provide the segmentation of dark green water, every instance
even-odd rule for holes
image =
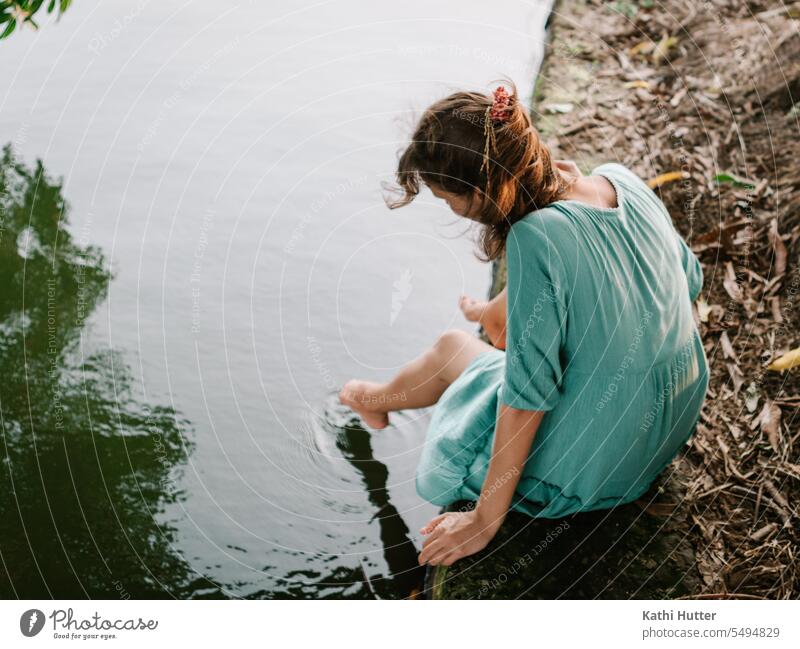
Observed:
[[[0,345],[0,407],[3,435],[0,511],[3,527],[1,544],[3,569],[0,591],[5,597],[114,597],[122,595],[155,597],[199,588],[199,579],[171,549],[172,529],[157,523],[167,504],[177,499],[176,473],[192,449],[190,424],[171,408],[147,401],[136,389],[125,361],[118,352],[86,349],[82,335],[85,320],[105,297],[111,276],[105,269],[103,254],[96,248],[76,242],[68,230],[61,187],[48,178],[41,163],[30,169],[18,162],[7,145],[0,161],[0,192],[3,218],[0,242],[0,321],[3,333]]]
[[[0,256],[0,408],[2,435],[0,488],[0,597],[210,597],[405,597],[419,581],[416,559],[420,528],[437,510],[415,494],[414,473],[430,412],[397,413],[389,430],[368,434],[335,401],[336,390],[348,378],[384,379],[452,326],[474,331],[456,309],[459,293],[486,294],[490,270],[475,260],[463,225],[429,195],[402,212],[388,213],[380,195],[416,111],[454,87],[482,87],[503,73],[514,75],[524,93],[530,92],[545,7],[516,4],[489,16],[481,3],[407,3],[397,6],[358,2],[292,3],[291,8],[257,2],[221,11],[219,3],[198,0],[180,10],[156,4],[74,3],[62,20],[0,43],[0,141],[14,144],[2,157]]]

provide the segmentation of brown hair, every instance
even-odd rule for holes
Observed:
[[[399,159],[396,176],[401,196],[387,205],[393,209],[409,204],[420,192],[420,181],[440,187],[445,191],[469,198],[471,212],[475,189],[480,190],[479,222],[484,226],[478,240],[485,262],[501,256],[510,227],[525,215],[562,197],[568,187],[559,172],[554,168],[549,150],[542,142],[526,108],[518,101],[516,88],[512,82],[503,82],[513,90],[504,120],[493,120],[489,117],[494,98],[478,92],[457,92],[432,104],[420,118],[409,144]],[[487,138],[487,119],[491,120],[491,145],[488,165],[483,164]]]

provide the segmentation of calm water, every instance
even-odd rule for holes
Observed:
[[[483,296],[489,287],[489,268],[475,260],[466,227],[429,195],[398,213],[386,210],[380,194],[415,116],[431,100],[461,86],[482,89],[505,73],[530,94],[548,2],[501,2],[488,11],[484,2],[401,2],[240,3],[78,2],[58,22],[16,34],[1,46],[0,136],[14,147],[2,159],[2,229],[0,233],[0,359],[3,444],[0,495],[0,594],[6,597],[402,597],[417,584],[418,529],[436,512],[414,493],[414,472],[430,411],[396,413],[388,430],[368,434],[334,403],[336,390],[349,377],[384,379],[452,326],[474,331],[456,308],[460,292]]]

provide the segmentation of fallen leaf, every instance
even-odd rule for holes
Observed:
[[[715,175],[714,180],[719,184],[729,184],[739,188],[754,189],[756,185],[755,181],[730,173],[723,173]]]
[[[778,228],[777,219],[772,219],[768,233],[769,240],[774,252],[775,275],[781,275],[785,273],[787,265],[787,249],[781,238]]]
[[[723,282],[723,286],[728,294],[733,300],[737,302],[741,302],[743,298],[743,291],[741,287],[738,282],[734,279],[726,278]]]
[[[775,371],[783,371],[791,369],[800,365],[800,346],[782,356],[769,365],[767,369]]]
[[[666,184],[678,180],[684,179],[689,177],[689,173],[678,171],[673,171],[662,174],[651,179],[647,183],[652,190]]]
[[[692,244],[695,252],[699,252],[708,247],[715,244],[722,247],[726,251],[731,252],[735,250],[734,239],[739,230],[747,227],[750,222],[748,219],[741,219],[717,226],[705,233],[694,237]]]
[[[781,412],[780,408],[775,404],[771,400],[767,399],[760,415],[760,424],[762,431],[766,434],[772,448],[779,453],[779,442],[778,444],[780,430]]]
[[[738,363],[738,359],[726,331],[723,331],[720,337],[720,343],[725,357],[733,360]]]
[[[770,300],[772,316],[774,321],[779,324],[784,321],[782,312],[781,311],[780,297],[776,296]]]
[[[759,400],[759,394],[758,389],[755,383],[751,383],[745,393],[745,404],[748,412],[753,413],[757,408]]]
[[[665,34],[656,46],[652,54],[652,60],[654,63],[658,63],[662,60],[667,58],[669,50],[676,45],[678,41],[676,37],[669,36]]]
[[[688,90],[685,86],[677,92],[669,102],[672,107],[677,107],[682,99],[687,94]],[[684,126],[677,130],[687,130]],[[673,137],[681,137],[676,132]]]
[[[712,309],[704,298],[700,297],[696,302],[699,317],[700,321],[705,323],[708,322],[709,316],[712,310]]]
[[[738,395],[740,389],[744,382],[744,375],[738,365],[730,362],[726,364],[734,389],[734,396]]]
[[[643,41],[629,48],[629,53],[633,55],[641,53],[644,54],[648,53],[652,51],[655,45],[652,41]]]
[[[731,434],[737,441],[741,439],[743,435],[743,431],[735,424],[729,423],[728,425],[728,429]]]

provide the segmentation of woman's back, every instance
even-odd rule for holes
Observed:
[[[707,362],[690,307],[703,282],[699,263],[675,230],[664,207],[645,183],[619,164],[604,164],[594,170],[615,185],[618,207],[601,209],[575,200],[556,201],[513,224],[507,240],[508,286],[507,348],[498,401],[514,408],[547,412],[539,428],[519,486],[527,501],[520,508],[534,515],[550,517],[627,502],[639,496],[679,450],[694,429],[708,384]],[[489,440],[470,465],[470,472],[481,473],[491,454]]]
[[[691,315],[691,303],[699,291],[703,276],[699,264],[675,230],[661,201],[643,181],[622,165],[611,163],[598,166],[592,173],[609,179],[617,193],[617,208],[601,208],[571,200],[558,201],[526,217],[514,230],[518,233],[521,227],[533,228],[540,243],[533,252],[538,256],[542,255],[568,315],[567,334],[564,341],[562,365],[565,372],[591,373],[595,375],[614,375],[622,366],[628,373],[639,373],[674,357],[690,340],[695,326]],[[520,261],[524,264],[530,247]]]

